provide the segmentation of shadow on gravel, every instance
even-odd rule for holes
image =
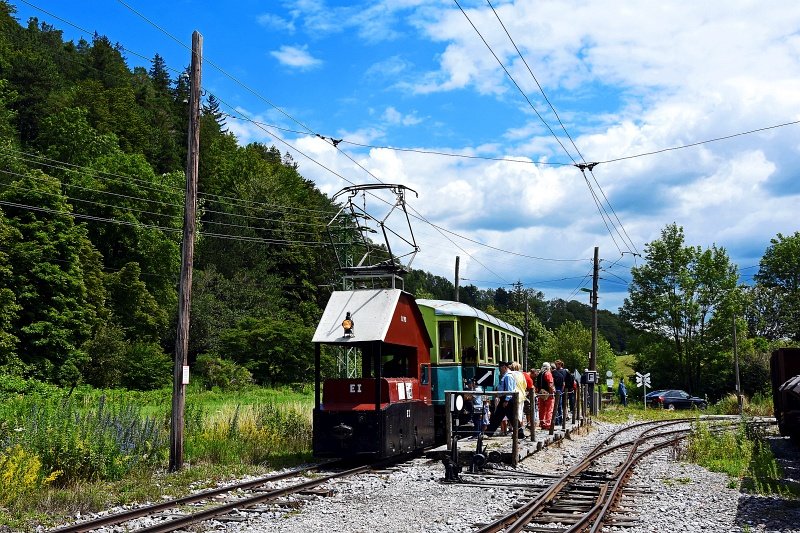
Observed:
[[[744,531],[800,532],[800,448],[788,439],[770,435],[766,440],[782,473],[782,478],[761,485],[762,492],[771,492],[771,494],[764,496],[750,492],[741,492],[739,499],[736,522]],[[753,491],[756,482],[751,478],[744,478],[741,485],[747,490]]]

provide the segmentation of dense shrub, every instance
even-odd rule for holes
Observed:
[[[202,355],[197,358],[195,365],[195,371],[202,381],[206,388],[210,389],[214,387],[219,387],[222,391],[233,390],[240,390],[244,387],[252,383],[252,375],[247,369],[235,364],[234,362],[211,355]]]
[[[135,343],[129,349],[122,379],[125,386],[130,389],[139,390],[152,390],[167,386],[173,381],[173,362],[169,356],[163,352],[159,345],[152,343]]]
[[[48,384],[35,379],[27,379],[14,375],[0,374],[0,399],[6,397],[12,397],[25,394],[30,395],[51,395],[61,391],[57,386]]]

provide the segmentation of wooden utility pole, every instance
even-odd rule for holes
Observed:
[[[597,317],[598,295],[599,261],[599,247],[594,247],[594,254],[593,278],[592,299],[592,321],[591,350],[589,364],[589,370],[596,373],[597,355],[597,347],[598,321]],[[589,394],[591,401],[591,415],[597,415],[597,409],[594,392],[595,388],[595,384],[589,384]]]
[[[196,31],[192,34],[192,50],[190,84],[188,145],[184,224],[182,248],[182,262],[179,293],[178,323],[176,340],[173,383],[173,394],[170,439],[170,455],[169,470],[175,472],[183,467],[185,387],[188,382],[188,345],[193,259],[195,233],[197,185],[199,162],[201,70],[202,50],[202,35]]]
[[[529,304],[527,290],[525,293],[525,320],[524,327],[525,325],[523,348],[523,371],[528,371],[529,364],[528,360],[529,346],[529,329],[530,325],[529,318]]]
[[[457,303],[459,300],[459,273],[460,257],[456,255],[455,266],[455,280],[454,285],[455,289],[454,298]]]
[[[738,411],[739,416],[743,416],[743,399],[741,390],[740,371],[739,364],[737,335],[736,322],[736,316],[734,312],[732,321],[733,323],[733,349],[735,365],[735,371],[736,387]]]

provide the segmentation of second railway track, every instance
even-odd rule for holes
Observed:
[[[604,523],[611,520],[611,512],[616,510],[613,520],[624,524],[631,518],[624,508],[618,509],[625,482],[638,462],[652,452],[673,445],[690,434],[692,418],[665,422],[647,422],[628,426],[614,433],[585,455],[533,498],[516,509],[478,528],[479,533],[512,532],[557,532],[600,531]],[[716,422],[720,424],[731,423],[727,418]]]

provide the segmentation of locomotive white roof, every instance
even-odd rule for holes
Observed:
[[[383,341],[387,333],[399,299],[402,292],[400,289],[359,289],[348,291],[336,291],[332,293],[313,337],[312,341],[316,343],[352,343],[368,341]],[[344,337],[342,323],[345,319],[348,311],[352,316],[354,337]]]
[[[464,303],[444,300],[422,299],[416,299],[417,305],[433,308],[436,315],[471,317],[475,317],[503,328],[511,331],[519,335],[524,335],[520,329],[485,312],[472,307]]]

